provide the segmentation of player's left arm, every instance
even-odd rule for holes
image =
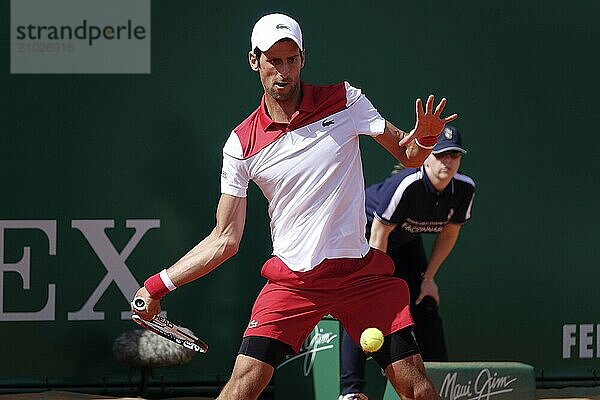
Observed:
[[[417,99],[415,103],[415,110],[416,118],[415,127],[408,133],[404,132],[386,120],[385,128],[383,134],[373,137],[381,145],[406,167],[416,167],[420,166],[430,153],[437,141],[437,137],[446,124],[456,119],[459,115],[455,114],[442,118],[441,114],[445,107],[447,99],[443,98],[434,110],[434,95],[429,95],[424,109],[421,99]]]
[[[416,167],[420,166],[430,153],[432,149],[428,149],[418,146],[414,140],[409,142],[403,146],[399,146],[399,143],[409,134],[396,127],[390,122],[386,120],[383,134],[374,137],[374,139],[400,162],[404,167]]]
[[[458,238],[461,226],[461,225],[454,223],[448,223],[438,234],[435,240],[426,270],[424,273],[419,296],[416,301],[418,305],[424,297],[429,296],[435,299],[435,300],[438,305],[440,301],[438,288],[434,279],[437,272],[444,261],[452,250]]]

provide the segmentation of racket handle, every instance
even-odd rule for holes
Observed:
[[[145,311],[147,306],[146,301],[141,297],[135,297],[133,300],[132,305],[135,310],[140,311]]]

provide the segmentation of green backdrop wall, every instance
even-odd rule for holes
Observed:
[[[464,228],[456,248],[438,276],[451,359],[456,360],[514,360],[534,364],[538,376],[560,379],[589,378],[595,374],[600,356],[599,248],[598,244],[598,126],[600,3],[593,0],[516,1],[484,2],[463,0],[407,2],[330,1],[244,2],[152,1],[151,74],[10,74],[10,1],[0,1],[0,234],[0,316],[0,385],[91,384],[126,381],[128,370],[114,362],[110,349],[115,336],[135,326],[120,314],[129,308],[123,292],[174,261],[212,230],[219,187],[221,148],[231,129],[256,107],[261,94],[258,79],[246,65],[250,28],[266,12],[283,11],[296,17],[304,28],[307,58],[303,79],[320,85],[346,80],[363,89],[384,116],[407,130],[414,124],[414,99],[431,93],[448,98],[447,112],[455,112],[469,152],[462,169],[478,183],[473,219]],[[209,276],[169,295],[162,304],[174,320],[183,321],[211,344],[211,351],[187,366],[166,372],[168,382],[216,382],[227,378],[254,298],[263,283],[258,270],[271,251],[265,202],[255,187],[251,189],[245,235],[239,254]],[[386,177],[394,161],[368,137],[362,144],[366,183]],[[119,277],[120,287],[107,271],[121,271],[124,264],[137,282]],[[90,298],[95,312],[79,313]],[[128,249],[135,232],[143,236]]]

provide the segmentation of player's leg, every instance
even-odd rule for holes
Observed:
[[[365,372],[366,356],[360,347],[352,339],[345,330],[343,330],[340,359],[341,364],[340,373],[340,394],[342,395],[357,393],[363,393],[365,384]]]
[[[286,355],[297,353],[305,339],[323,316],[328,313],[327,309],[321,309],[323,300],[329,298],[328,292],[314,291],[306,291],[293,285],[282,285],[275,282],[279,280],[287,282],[298,278],[279,258],[273,257],[264,264],[262,273],[268,280],[255,301],[247,328],[243,335],[243,339],[231,378],[219,396],[219,400],[256,399],[268,384],[276,367]]]
[[[419,354],[419,349],[410,326],[386,336],[382,348],[371,355],[384,370],[396,392],[401,395],[403,400],[438,400],[439,397],[427,375],[422,359]]]
[[[290,346],[278,340],[266,337],[252,336],[248,336],[243,339],[234,367],[231,378],[222,391],[218,398],[221,400],[237,400],[256,399],[268,384],[276,367],[288,354],[292,354],[293,352]]]
[[[377,327],[384,333],[385,339],[382,348],[376,352],[370,354],[386,372],[395,390],[406,399],[432,400],[438,398],[434,388],[427,378],[417,343],[412,332],[413,321],[409,311],[409,293],[407,284],[403,280],[391,276],[393,269],[392,260],[383,252],[372,250],[365,266],[350,277],[349,285],[338,292],[338,303],[334,314],[340,321],[350,336],[358,343],[362,331],[369,327]]]
[[[439,400],[440,398],[431,382],[427,377],[421,356],[417,354],[395,362],[389,365],[385,370],[387,376],[395,390],[404,400]]]
[[[274,368],[267,363],[241,354],[238,354],[231,377],[217,398],[219,400],[256,400],[260,394],[267,386],[273,374]]]

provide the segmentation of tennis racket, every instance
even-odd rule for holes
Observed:
[[[138,314],[133,314],[132,317],[133,321],[142,327],[151,331],[173,342],[200,353],[206,353],[208,350],[208,345],[203,341],[192,334],[186,329],[171,322],[167,319],[158,315],[154,316],[152,320],[144,320]],[[139,311],[144,311],[146,308],[146,303],[144,299],[140,297],[135,297],[132,303],[133,308]]]

